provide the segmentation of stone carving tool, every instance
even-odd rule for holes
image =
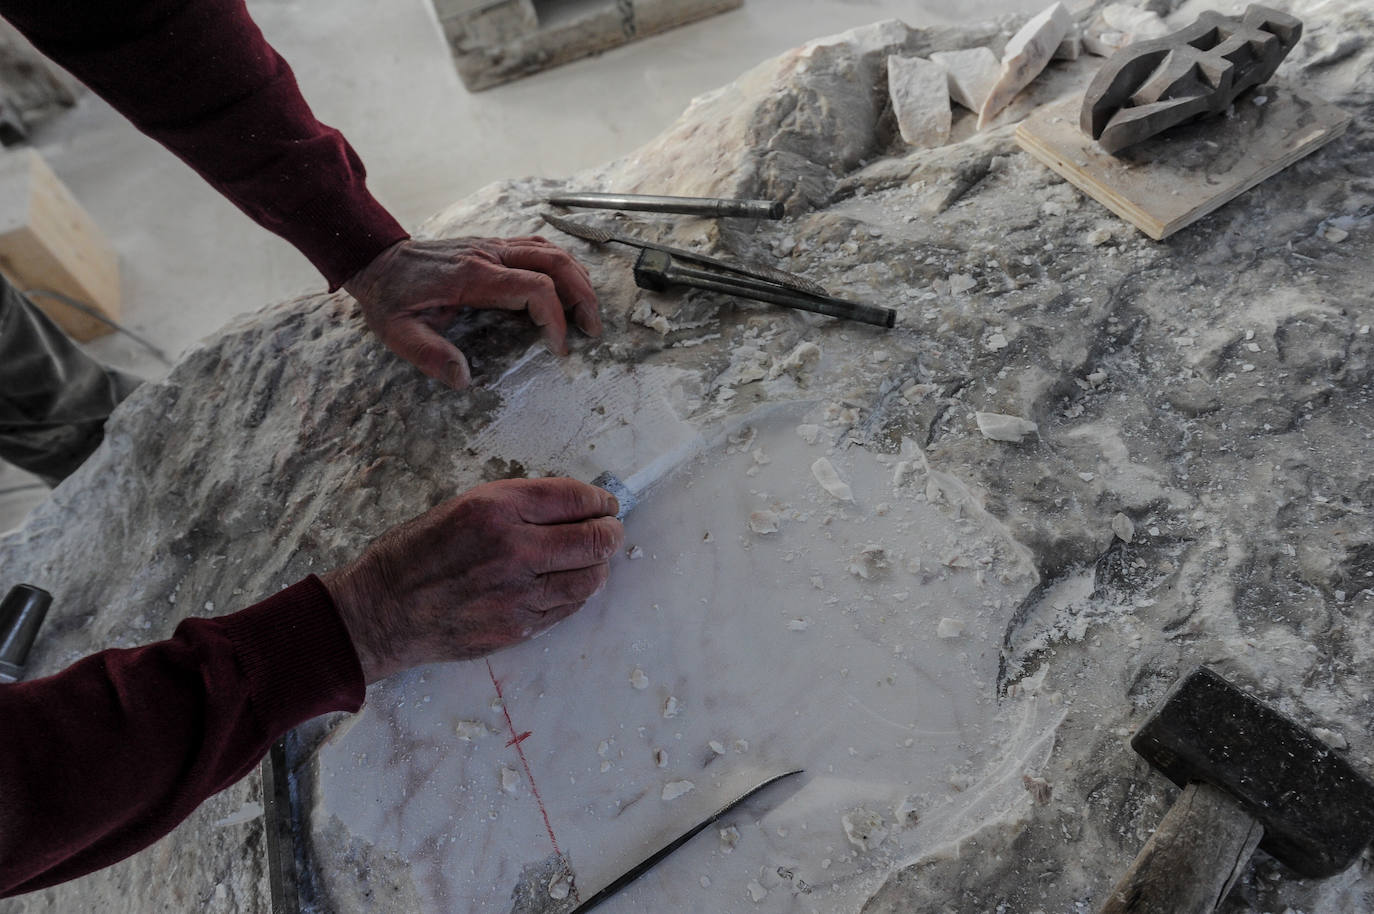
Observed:
[[[560,206],[686,214],[718,218],[725,217],[740,217],[760,219],[781,219],[785,213],[782,202],[763,200],[740,200],[715,198],[578,192],[558,195],[547,198],[548,204]]]
[[[22,678],[29,652],[45,617],[52,600],[51,593],[31,585],[21,584],[12,588],[0,604],[0,682],[16,682]]]
[[[1247,694],[1206,667],[1199,667],[1179,682],[1131,740],[1133,748],[1184,790],[1099,911],[1105,914],[1210,914],[1225,896],[1257,844],[1302,877],[1332,876],[1348,867],[1374,838],[1374,784],[1325,744],[1296,723]]]
[[[823,296],[829,294],[820,285],[804,277],[763,265],[740,264],[732,263],[688,250],[617,234],[610,230],[569,220],[561,217],[543,214],[542,218],[550,225],[568,234],[596,244],[618,243],[637,248],[661,251],[671,255],[676,259],[704,265],[775,283],[814,295]]]
[[[894,327],[896,312],[891,309],[802,292],[769,282],[723,272],[711,272],[675,264],[671,254],[654,250],[643,250],[633,270],[638,287],[656,291],[665,291],[674,286],[682,286],[752,299],[887,328]]]
[[[1252,3],[1239,21],[1210,10],[1201,14],[1195,23],[1180,31],[1161,38],[1133,43],[1114,54],[1101,68],[1086,91],[1080,114],[1080,128],[1106,151],[1112,154],[1166,129],[1204,115],[1224,112],[1241,92],[1266,82],[1302,36],[1302,22],[1289,15]]]
[[[639,878],[672,853],[741,804],[774,783],[801,773],[802,768],[771,777],[735,799],[654,853],[575,908],[570,914],[585,914]]]

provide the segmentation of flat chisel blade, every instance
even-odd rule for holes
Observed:
[[[723,807],[711,816],[653,854],[575,908],[570,914],[585,914],[646,873],[662,860],[745,801],[774,783],[801,773],[801,768],[770,777]]]

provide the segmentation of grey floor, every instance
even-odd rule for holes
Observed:
[[[457,77],[428,0],[249,0],[249,8],[270,41],[289,60],[319,119],[342,129],[367,164],[373,193],[408,227],[492,180],[525,175],[561,176],[628,152],[669,125],[693,97],[722,84],[760,61],[810,39],[889,17],[917,26],[946,24],[1040,9],[1048,0],[747,0],[742,8],[484,93],[468,94]],[[125,324],[173,356],[236,315],[323,286],[323,281],[293,248],[254,225],[169,154],[137,132],[98,99],[86,95],[75,108],[37,130],[33,143],[103,230],[120,255]],[[47,493],[32,477],[0,464],[0,531],[13,528]],[[91,353],[151,378],[166,368],[127,337],[111,336],[89,345]]]

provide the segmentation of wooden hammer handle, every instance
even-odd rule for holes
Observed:
[[[1099,914],[1211,914],[1228,892],[1264,834],[1264,828],[1223,791],[1206,783],[1192,782],[1184,790],[1101,908]]]

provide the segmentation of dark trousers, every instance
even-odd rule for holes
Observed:
[[[106,419],[114,408],[139,384],[139,379],[106,367],[88,356],[27,298],[0,277],[0,458],[31,472],[53,486],[72,473],[100,444]]]

